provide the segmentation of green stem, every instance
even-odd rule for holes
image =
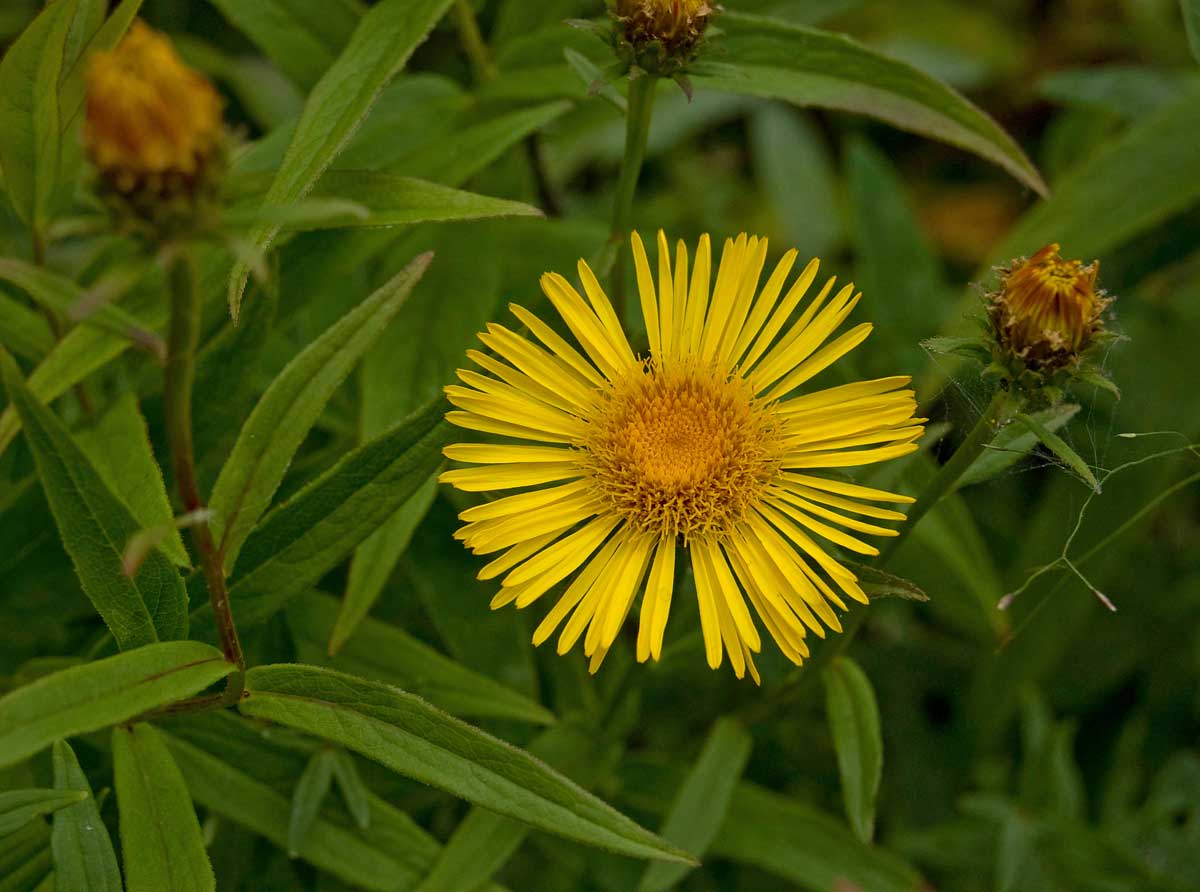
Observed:
[[[615,307],[619,319],[624,322],[625,294],[625,250],[632,227],[633,206],[636,188],[644,158],[650,128],[657,78],[645,73],[629,81],[625,149],[616,189],[610,243],[614,256],[613,288]]]
[[[484,82],[494,79],[498,72],[479,28],[470,0],[455,0],[453,11],[454,20],[464,49],[472,65],[477,80]]]
[[[883,567],[905,543],[917,525],[945,496],[952,492],[961,477],[983,453],[994,437],[998,427],[1009,410],[1011,397],[1006,389],[1002,388],[997,391],[972,429],[950,458],[925,485],[899,531],[899,535],[888,540],[874,562],[877,567]]]
[[[911,534],[916,525],[951,491],[962,476],[982,454],[995,435],[997,428],[1010,410],[1010,393],[1001,388],[994,396],[972,429],[950,458],[924,486],[897,537],[889,539],[873,563],[880,570],[887,565]],[[862,605],[847,616],[841,634],[817,648],[810,659],[787,679],[775,694],[750,705],[743,713],[743,720],[750,722],[765,719],[787,703],[794,701],[806,691],[829,663],[846,651],[863,625],[868,611]]]
[[[199,333],[201,304],[194,261],[187,247],[180,247],[171,264],[169,272],[171,303],[164,385],[164,407],[174,475],[185,512],[195,512],[204,508],[196,476],[192,427],[192,393],[195,374],[195,359]],[[239,668],[230,678],[223,700],[231,703],[240,698],[244,684],[244,657],[230,605],[221,555],[213,540],[208,523],[202,522],[191,526],[193,542],[200,557],[218,632],[220,644],[227,660]]]

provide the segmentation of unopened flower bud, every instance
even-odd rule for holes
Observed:
[[[1049,244],[1029,258],[1017,260],[1000,272],[1001,282],[999,290],[990,296],[989,309],[996,339],[1001,348],[1035,371],[1054,371],[1071,365],[1090,347],[1104,330],[1103,313],[1110,301],[1097,287],[1098,260],[1086,265],[1078,260],[1066,260],[1061,257],[1059,244]]]
[[[673,76],[681,72],[692,59],[702,39],[715,6],[704,0],[616,0],[615,15],[618,24],[617,31],[618,51],[630,56],[632,63],[654,75]]]

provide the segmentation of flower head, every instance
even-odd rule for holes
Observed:
[[[158,216],[163,206],[181,198],[192,199],[209,187],[221,162],[225,137],[220,96],[208,80],[182,63],[169,39],[137,20],[114,51],[95,53],[87,67],[85,141],[89,157],[100,172],[106,190],[130,205],[139,216]]]
[[[708,663],[715,669],[727,653],[736,674],[757,676],[752,655],[762,648],[755,614],[787,656],[798,664],[807,656],[806,633],[841,629],[834,607],[845,610],[844,598],[867,601],[853,573],[829,553],[827,542],[859,555],[879,552],[856,535],[896,535],[874,521],[903,521],[904,515],[877,503],[910,503],[912,499],[821,475],[821,471],[865,465],[908,454],[923,431],[908,377],[892,377],[801,393],[800,388],[867,338],[872,326],[863,323],[830,340],[861,297],[850,284],[835,292],[832,278],[793,320],[818,271],[816,259],[785,289],[798,252],[789,251],[760,289],[768,242],[744,235],[726,242],[713,283],[709,238],[702,237],[689,273],[689,253],[680,241],[673,262],[666,237],[659,233],[656,278],[638,235],[632,239],[649,351],[635,355],[610,302],[586,262],[578,265],[583,296],[561,274],[544,274],[541,286],[578,344],[578,349],[525,307],[509,306],[532,340],[496,323],[478,336],[491,352],[467,351],[481,371],[459,370],[461,384],[445,388],[456,409],[446,417],[462,427],[504,437],[507,441],[447,446],[446,456],[475,466],[444,472],[442,480],[467,491],[525,490],[463,511],[457,536],[477,554],[496,555],[479,578],[504,578],[492,606],[527,606],[568,578],[573,578],[533,635],[538,645],[561,627],[557,650],[565,654],[582,636],[592,671],[598,668],[641,593],[637,656],[640,661],[660,656],[680,554],[692,566]]]
[[[1066,260],[1061,257],[1059,244],[1049,244],[1028,259],[1019,259],[1001,272],[1001,287],[990,299],[990,312],[996,338],[1001,348],[1020,358],[1026,366],[1036,370],[1053,370],[1068,365],[1090,346],[1094,338],[1103,328],[1102,314],[1109,302],[1096,286],[1099,265],[1097,260],[1086,266],[1080,260]]]
[[[615,9],[617,28],[618,51],[624,48],[631,61],[652,73],[670,76],[679,72],[690,62],[701,42],[715,6],[704,0],[616,0]]]

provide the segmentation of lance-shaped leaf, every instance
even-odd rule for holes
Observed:
[[[159,731],[144,722],[129,728],[115,728],[112,737],[114,776],[127,892],[215,892],[215,878],[205,848],[195,809],[183,777]]]
[[[291,857],[297,857],[309,830],[315,820],[330,789],[333,771],[333,750],[324,746],[313,754],[295,786],[292,797],[288,828],[287,850]]]
[[[47,675],[0,698],[0,768],[20,761],[60,739],[100,729],[129,719],[151,709],[192,695],[231,673],[234,668],[215,648],[199,642],[184,641],[155,644]]]
[[[122,892],[121,876],[114,848],[87,779],[83,772],[73,751],[64,740],[54,742],[53,759],[55,786],[57,790],[82,792],[86,799],[56,812],[53,820],[52,847],[57,887],[82,892]]]
[[[397,627],[372,619],[364,620],[353,638],[333,658],[325,657],[328,630],[338,615],[338,603],[328,596],[315,592],[296,600],[287,611],[288,621],[301,661],[319,662],[348,673],[385,680],[426,699],[436,706],[458,716],[501,718],[547,724],[555,722],[553,714],[535,702],[486,676],[478,673],[447,657]]]
[[[77,17],[85,26],[93,5],[79,0],[63,0],[44,9],[8,49],[0,63],[0,165],[5,175],[5,185],[12,206],[23,222],[40,235],[46,226],[49,201],[57,183],[61,158],[61,133],[59,86],[69,45],[68,34],[77,27]]]
[[[52,877],[53,865],[51,847],[51,833],[49,824],[43,820],[36,820],[27,823],[15,832],[0,838],[0,875],[3,879],[5,891],[25,892],[38,889],[39,884],[45,883],[48,875]],[[51,889],[44,892],[55,892]]]
[[[1015,417],[1016,422],[1035,435],[1039,441],[1077,475],[1095,492],[1100,492],[1100,484],[1092,470],[1077,452],[1073,449],[1060,437],[1031,415],[1019,413]]]
[[[290,230],[316,229],[340,227],[387,227],[424,222],[438,222],[516,216],[542,216],[542,211],[528,204],[479,194],[408,176],[403,176],[386,171],[336,169],[324,173],[308,200],[281,209],[269,207],[243,212],[243,216],[280,212],[275,222]],[[241,177],[238,184],[242,191],[252,193],[269,185],[270,179],[261,175]],[[312,205],[311,219],[306,219],[301,212]],[[322,219],[319,213],[324,207],[329,213],[328,219]],[[292,218],[285,215],[289,208],[296,213]]]
[[[1037,434],[1020,424],[1010,424],[1000,430],[984,452],[962,476],[956,485],[957,489],[987,481],[1002,474],[1031,452],[1039,442]],[[1029,416],[1049,431],[1057,431],[1079,412],[1080,405],[1066,403],[1033,413]]]
[[[213,513],[212,530],[225,555],[227,570],[234,567],[243,542],[268,506],[295,453],[337,387],[398,312],[433,257],[424,253],[329,329],[288,364],[263,395],[243,427],[238,439],[215,484],[209,506]]]
[[[822,673],[826,694],[827,715],[837,757],[844,804],[851,825],[860,840],[869,844],[874,834],[875,804],[882,773],[883,751],[878,705],[870,681],[858,666],[847,658],[841,657],[834,660]]]
[[[1196,61],[1200,63],[1200,0],[1180,0],[1181,9],[1185,24],[1185,28],[1192,54]]]
[[[370,827],[371,811],[370,799],[366,786],[359,774],[353,758],[350,754],[339,748],[331,749],[333,774],[347,809],[360,829],[365,830]]]
[[[279,728],[265,734],[257,725],[223,712],[196,717],[174,724],[167,741],[197,803],[282,847],[286,846],[290,804],[287,793],[305,765],[303,753],[280,741]],[[380,892],[401,892],[412,888],[437,857],[440,844],[406,815],[376,796],[366,793],[372,820],[369,830],[356,830],[349,815],[337,809],[331,799],[311,825],[298,852],[300,858],[355,885]]]
[[[20,417],[65,548],[70,555],[83,588],[123,650],[157,641],[187,637],[187,596],[182,579],[168,558],[158,551],[150,553],[133,578],[125,575],[121,559],[126,545],[141,527],[127,507],[112,491],[60,420],[30,392],[11,357],[0,351],[0,370],[11,402]]]
[[[449,6],[452,0],[384,0],[363,16],[345,47],[311,92],[279,170],[263,203],[270,205],[284,205],[304,198],[340,153],[368,113],[383,88],[405,64],[410,55]],[[230,310],[235,320],[239,313],[241,299],[249,273],[246,267],[240,264],[233,269],[229,289]],[[251,240],[258,251],[266,250],[273,242],[279,230],[275,226],[256,228]]]
[[[896,127],[959,146],[999,165],[1036,192],[1047,192],[1042,177],[1021,149],[994,120],[956,91],[912,66],[867,48],[846,36],[762,17],[729,12],[721,16],[722,36],[714,40],[714,47],[721,47],[720,64],[700,65],[693,79],[697,87],[786,100],[798,105],[829,108],[873,116]]]
[[[350,38],[362,15],[362,8],[356,0],[256,0],[252,4],[240,0],[213,0],[213,4],[295,83],[306,90],[314,85],[330,66]]]
[[[262,622],[283,607],[290,598],[312,587],[411,497],[441,462],[441,449],[450,435],[442,419],[443,407],[437,402],[354,451],[269,514],[246,541],[230,593],[240,626]]]
[[[722,718],[714,724],[699,756],[674,798],[661,831],[664,838],[700,856],[707,851],[724,820],[735,790],[750,755],[753,741],[745,728],[734,719]],[[675,887],[689,870],[686,866],[658,862],[648,866],[638,887],[639,892],[660,892]]]
[[[0,292],[0,344],[19,357],[36,362],[41,360],[52,348],[55,342],[46,319],[19,301]]]
[[[457,826],[431,869],[417,888],[417,892],[457,892],[480,889],[496,874],[520,847],[531,831],[530,825],[475,806]],[[528,752],[570,777],[586,789],[592,788],[622,754],[624,748],[604,742],[589,724],[568,719],[543,732],[528,745]]]
[[[93,327],[78,326],[57,343],[30,374],[26,383],[30,390],[38,399],[48,403],[68,390],[92,372],[104,366],[132,346],[129,340]],[[139,297],[139,306],[146,311],[141,315],[148,328],[155,329],[165,324],[167,314],[165,302],[161,300],[161,294],[148,287]],[[10,405],[0,412],[0,455],[4,452],[20,430],[21,421],[14,407]]]
[[[845,560],[841,563],[856,576],[859,585],[867,596],[872,600],[882,598],[897,598],[916,601],[928,601],[929,597],[919,586],[907,579],[859,562]]]
[[[122,395],[96,425],[81,432],[76,439],[113,492],[121,498],[144,530],[152,529],[164,531],[158,546],[172,562],[181,567],[190,567],[190,559],[175,524],[161,469],[154,456],[145,421],[133,392]]]
[[[83,793],[75,790],[41,789],[25,789],[0,792],[0,837],[6,836],[18,830],[34,819],[54,812],[62,808],[79,803],[87,796]]]
[[[694,863],[688,855],[650,833],[525,752],[434,709],[425,702],[394,687],[319,668],[296,665],[258,667],[247,674],[247,696],[239,706],[245,714],[267,719],[345,746],[397,772],[546,831],[580,842],[631,856]]]
[[[101,300],[93,307],[88,294],[71,280],[56,273],[13,258],[0,258],[0,280],[5,280],[22,289],[39,305],[71,320],[95,326],[127,339],[151,352],[161,359],[165,352],[162,339],[129,313],[113,303]]]

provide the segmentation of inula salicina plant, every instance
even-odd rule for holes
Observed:
[[[4,0],[0,23],[0,892],[1110,892],[1200,891],[1200,2],[910,0]]]

